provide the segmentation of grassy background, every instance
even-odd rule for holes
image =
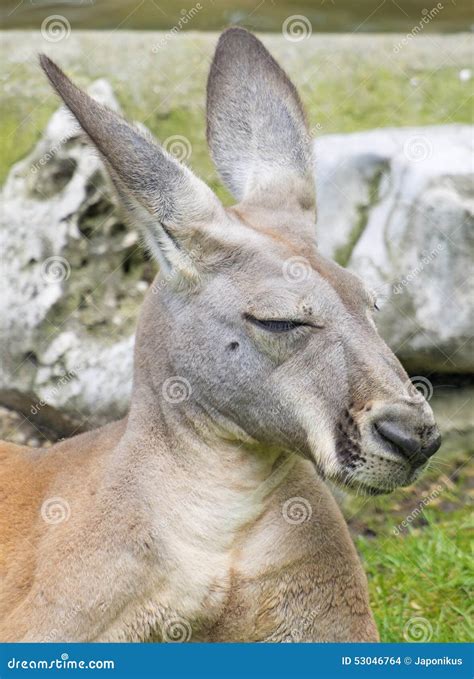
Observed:
[[[474,575],[472,554],[474,522],[469,507],[473,497],[474,473],[469,464],[470,453],[458,450],[447,454],[441,453],[430,471],[413,488],[400,490],[389,496],[364,503],[363,507],[351,508],[349,521],[368,576],[371,602],[382,640],[387,642],[408,641],[464,642],[474,640],[473,612],[473,600]],[[405,519],[407,528],[400,526]]]
[[[39,32],[0,32],[0,105],[2,112],[0,123],[0,141],[3,153],[0,158],[0,183],[4,180],[11,165],[25,155],[40,137],[47,121],[58,104],[38,66],[37,55],[43,51],[55,59],[80,86],[85,87],[94,79],[105,77],[110,81],[126,115],[145,124],[161,142],[173,135],[184,135],[189,141],[193,150],[187,161],[227,202],[229,197],[221,185],[209,157],[205,141],[205,89],[208,70],[217,38],[216,34],[186,33],[168,39],[165,48],[156,48],[162,39],[158,33],[121,32],[118,40],[116,34],[74,31],[67,40],[55,44],[45,41]],[[460,77],[461,71],[470,67],[472,48],[468,34],[419,36],[401,49],[397,47],[406,35],[316,35],[301,43],[290,43],[281,36],[265,34],[261,38],[285,68],[298,87],[307,110],[310,129],[314,135],[369,129],[375,127],[408,126],[472,121],[472,86]]]

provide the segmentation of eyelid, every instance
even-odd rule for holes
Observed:
[[[295,327],[287,329],[280,332],[288,332],[299,327],[311,327],[316,329],[320,329],[324,328],[324,325],[309,321],[307,319],[281,318],[259,318],[248,313],[244,313],[244,319],[252,323],[265,329],[271,329],[269,328],[264,328],[264,323],[283,323],[291,324]]]

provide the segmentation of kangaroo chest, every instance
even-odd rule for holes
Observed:
[[[366,581],[343,519],[329,493],[313,477],[300,479],[296,471],[272,495],[271,501],[244,521],[245,508],[237,504],[225,507],[225,514],[218,514],[221,505],[193,507],[193,511],[180,511],[180,521],[163,518],[152,556],[144,561],[140,579],[144,586],[100,640],[157,641],[343,641],[358,637],[362,640],[376,640],[376,633],[368,602]],[[297,521],[285,513],[289,497],[297,496],[313,509]]]

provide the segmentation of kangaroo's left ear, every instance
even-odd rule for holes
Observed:
[[[125,208],[144,233],[148,247],[166,273],[174,273],[176,281],[199,280],[198,261],[205,246],[210,244],[213,233],[220,230],[220,225],[227,221],[223,206],[208,186],[177,160],[114,112],[103,106],[75,86],[51,60],[42,54],[40,58],[42,67],[54,88],[66,104],[101,155]]]
[[[315,196],[311,142],[302,105],[295,87],[260,41],[245,29],[231,28],[221,35],[211,67],[207,91],[207,133],[210,150],[223,180],[238,200],[277,209],[285,206],[315,213]]]

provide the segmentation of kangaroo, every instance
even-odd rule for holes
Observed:
[[[378,635],[369,603],[366,578],[342,515],[324,480],[373,496],[414,482],[441,441],[428,403],[412,388],[402,366],[378,334],[373,320],[374,298],[358,277],[320,255],[315,242],[316,207],[311,141],[300,99],[294,86],[257,37],[237,27],[221,34],[210,70],[207,94],[207,137],[218,171],[239,203],[226,209],[206,185],[152,140],[78,89],[49,58],[40,57],[45,73],[103,159],[127,214],[140,228],[161,269],[145,298],[137,331],[131,404],[127,418],[39,450],[3,443],[0,448],[1,468],[0,640],[5,641],[127,641],[300,642],[377,641]]]

